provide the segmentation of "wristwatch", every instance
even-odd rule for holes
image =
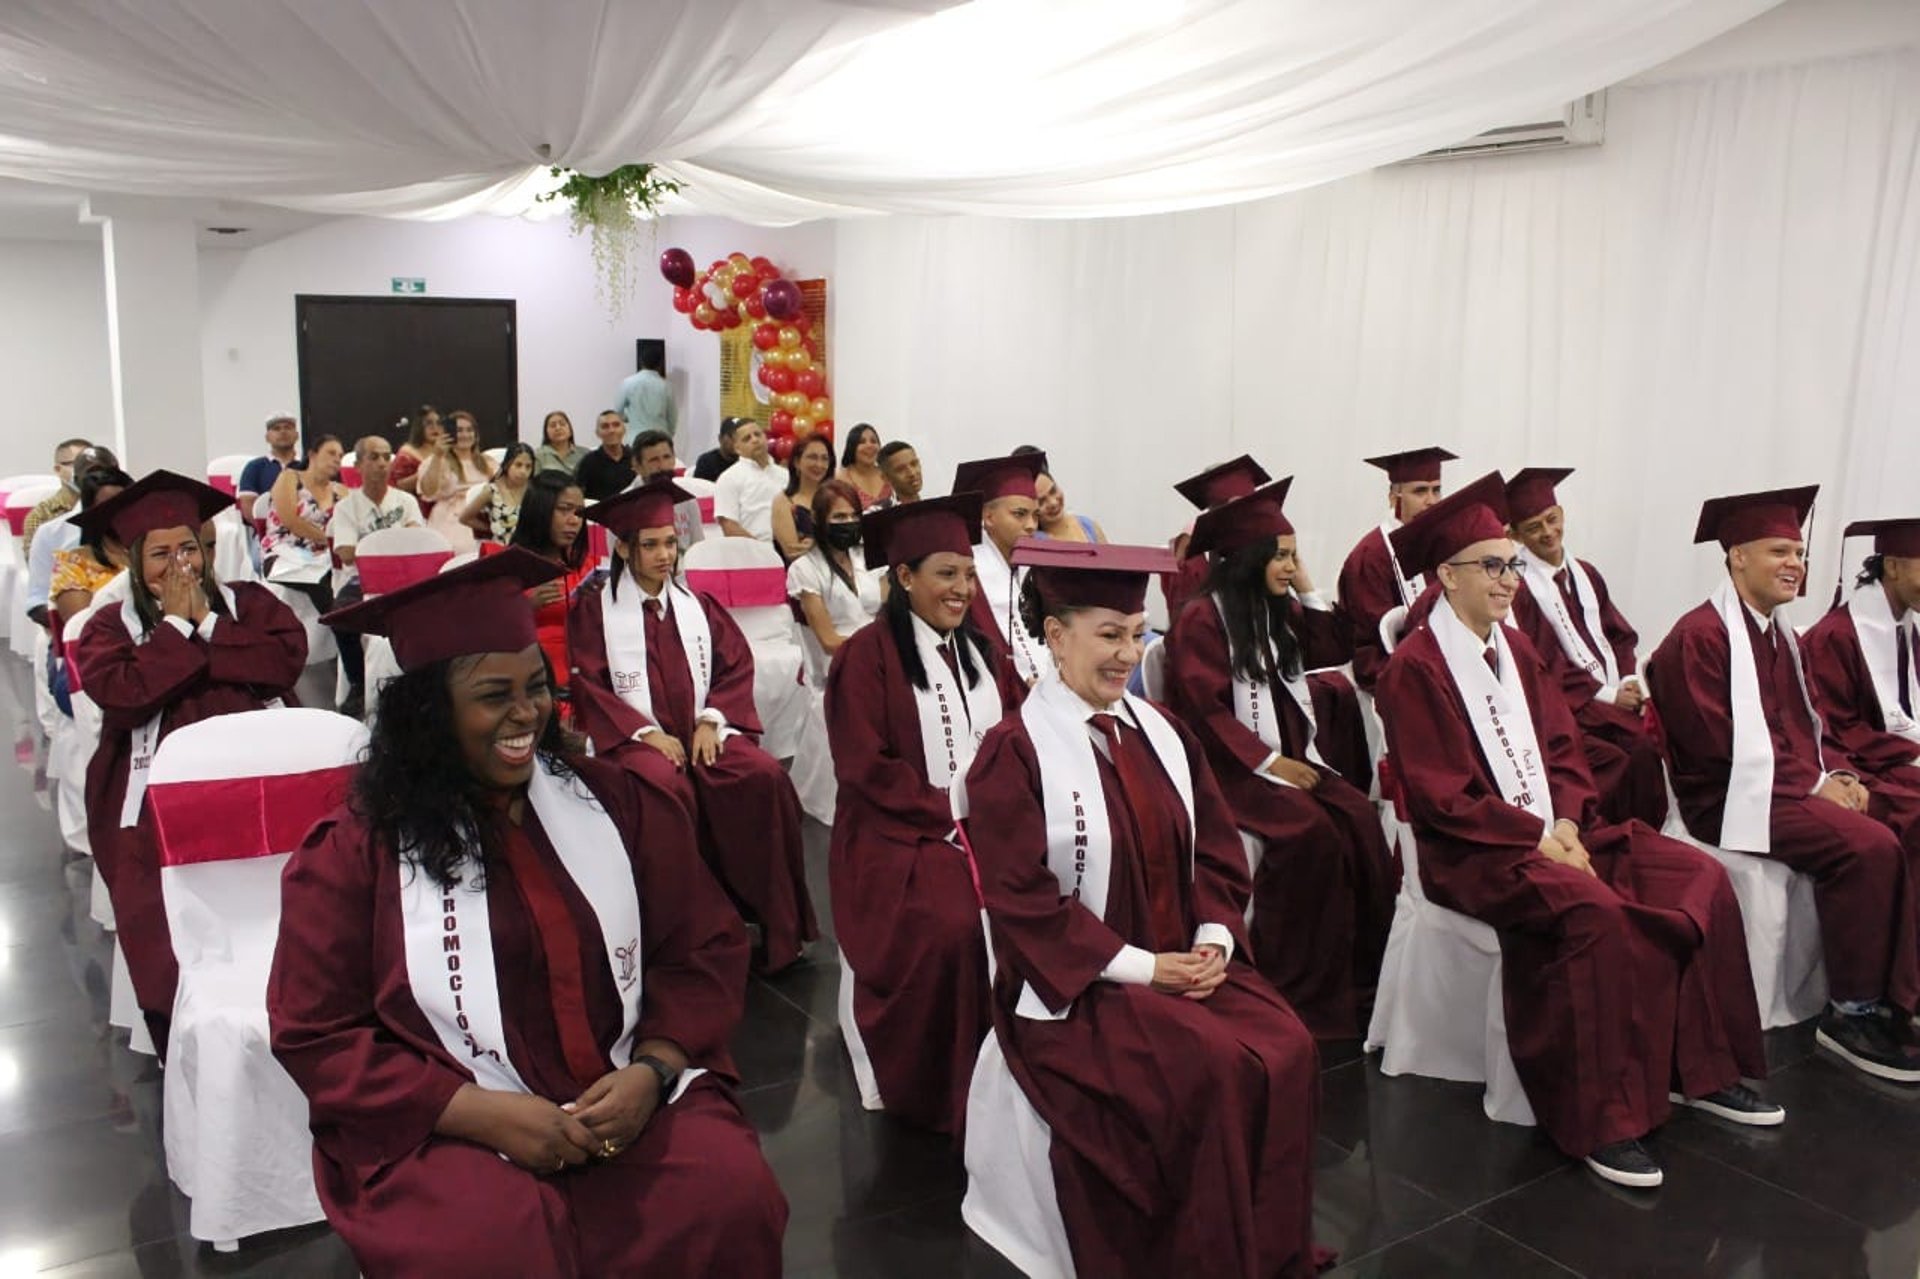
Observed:
[[[647,1067],[659,1078],[662,1102],[671,1098],[682,1073],[681,1069],[675,1067],[658,1057],[648,1054],[633,1059],[632,1065]]]

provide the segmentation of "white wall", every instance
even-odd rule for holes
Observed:
[[[113,436],[112,397],[108,353],[103,260],[99,243],[0,239],[0,374],[0,385],[6,388],[7,408],[0,433],[6,454],[0,466],[8,474],[50,466],[53,447],[60,439],[78,436],[108,442]]]

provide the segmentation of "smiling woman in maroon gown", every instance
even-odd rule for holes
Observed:
[[[571,753],[559,728],[527,589],[560,574],[560,567],[516,548],[329,616],[329,625],[390,637],[402,674],[383,689],[373,739],[348,803],[311,833],[283,873],[281,930],[267,997],[274,1053],[309,1100],[317,1190],[327,1217],[369,1277],[435,1275],[602,1276],[656,1273],[777,1276],[786,1205],[732,1096],[727,1041],[741,1013],[748,947],[736,915],[699,861],[683,805],[625,770]]]
[[[159,470],[85,512],[75,521],[127,548],[130,578],[128,600],[95,613],[71,651],[88,694],[104,712],[101,740],[86,772],[85,801],[92,850],[114,906],[117,931],[138,1001],[162,1056],[179,973],[162,900],[159,860],[146,825],[139,824],[147,776],[155,749],[173,730],[223,713],[256,710],[289,693],[304,668],[307,641],[300,621],[262,585],[217,583],[201,537],[203,523],[233,504],[231,497],[197,481]]]
[[[1309,1275],[1317,1055],[1310,1035],[1286,1003],[1248,963],[1242,921],[1250,884],[1232,816],[1195,741],[1180,725],[1124,689],[1141,656],[1148,577],[1174,568],[1171,552],[1157,548],[1022,542],[1011,560],[1032,567],[1022,595],[1021,623],[1053,656],[1019,712],[989,732],[965,781],[971,837],[998,963],[992,1018],[1007,1069],[1049,1131],[1056,1198],[1077,1273],[1090,1276],[1166,1276],[1194,1267],[1238,1279]],[[1008,1162],[1011,1130],[970,1116],[966,1163],[977,1178]]]

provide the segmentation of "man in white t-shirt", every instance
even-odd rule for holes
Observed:
[[[736,429],[733,437],[738,459],[717,480],[714,497],[715,517],[724,534],[731,537],[750,537],[772,544],[771,510],[775,497],[784,492],[788,481],[787,469],[770,461],[766,431],[756,422],[746,422]]]
[[[382,436],[370,435],[355,442],[356,464],[363,484],[337,503],[327,527],[335,556],[341,565],[334,580],[336,608],[360,601],[364,597],[355,560],[359,541],[370,534],[394,527],[421,527],[424,522],[415,496],[390,486],[387,479],[394,459],[391,444]],[[351,687],[342,713],[358,718],[364,705],[364,662],[358,636],[342,636],[339,646],[341,668]]]

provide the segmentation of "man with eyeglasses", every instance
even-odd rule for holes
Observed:
[[[1661,1185],[1664,1170],[1640,1141],[1680,1104],[1733,1123],[1766,1126],[1782,1123],[1784,1112],[1741,1082],[1765,1074],[1766,1063],[1739,905],[1724,869],[1707,854],[1636,821],[1614,824],[1603,820],[1572,715],[1530,641],[1505,623],[1521,585],[1522,565],[1507,534],[1506,488],[1496,471],[1441,502],[1392,537],[1397,562],[1410,573],[1433,571],[1441,591],[1424,623],[1404,636],[1379,679],[1375,695],[1386,733],[1398,805],[1415,832],[1421,879],[1429,899],[1492,925],[1500,939],[1508,1044],[1522,1085],[1544,1131],[1564,1151],[1613,1184],[1640,1189]]]
[[[1411,607],[1430,584],[1421,574],[1404,572],[1388,539],[1394,531],[1415,521],[1442,498],[1441,465],[1456,456],[1440,447],[1428,447],[1365,459],[1367,463],[1388,473],[1390,517],[1366,533],[1346,558],[1337,582],[1339,609],[1345,615],[1352,637],[1354,683],[1371,692],[1386,662],[1387,649],[1379,633],[1381,620],[1396,608]]]
[[[1637,634],[1614,604],[1604,578],[1592,564],[1566,554],[1565,513],[1555,487],[1574,472],[1569,468],[1524,468],[1507,480],[1509,534],[1525,548],[1526,566],[1513,604],[1512,621],[1530,640],[1563,693],[1582,733],[1585,756],[1601,799],[1601,813],[1609,822],[1639,818],[1659,830],[1667,818],[1666,788],[1660,750],[1644,716],[1645,694],[1637,675]]]
[[[1807,571],[1803,528],[1815,499],[1817,486],[1712,498],[1702,508],[1694,542],[1719,542],[1727,576],[1707,602],[1684,614],[1653,654],[1645,673],[1659,718],[1677,804],[1689,832],[1704,844],[1776,860],[1812,878],[1831,1002],[1814,1035],[1819,1048],[1868,1075],[1904,1083],[1920,1083],[1920,1052],[1909,1020],[1920,1003],[1920,863],[1872,813],[1874,798],[1839,751],[1824,748],[1801,645],[1782,608],[1800,595]]]

